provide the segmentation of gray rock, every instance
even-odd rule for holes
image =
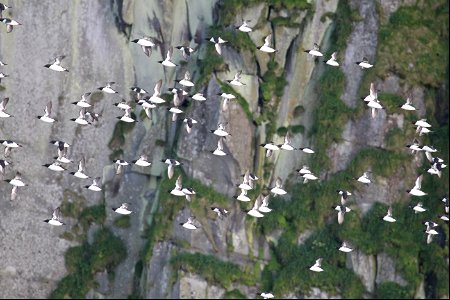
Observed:
[[[356,249],[350,253],[347,257],[347,261],[346,263],[347,267],[352,269],[360,278],[367,291],[371,294],[374,290],[375,286],[375,282],[377,271],[377,267],[375,257],[371,255],[367,255],[360,251]]]
[[[377,265],[376,284],[378,285],[384,282],[390,282],[388,281],[394,282],[402,286],[406,286],[407,284],[406,280],[398,273],[395,267],[396,266],[395,262],[388,254],[384,253],[377,254]]]

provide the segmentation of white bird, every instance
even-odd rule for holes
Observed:
[[[182,223],[180,223],[181,226],[185,228],[190,230],[194,230],[198,228],[199,227],[194,224],[194,222],[195,218],[193,217],[189,217],[187,221],[188,222]]]
[[[13,141],[9,140],[0,140],[0,143],[5,146],[4,152],[4,156],[7,157],[9,156],[12,148],[19,148],[23,146]]]
[[[248,215],[258,218],[264,217],[264,215],[258,210],[260,206],[261,200],[261,195],[259,195],[256,199],[252,208],[252,209],[247,212]]]
[[[422,191],[421,190],[421,184],[423,177],[423,175],[419,175],[421,176],[418,176],[415,182],[415,183],[414,187],[410,190],[407,190],[408,193],[415,196],[423,196],[428,194]]]
[[[85,179],[89,178],[89,176],[85,174],[85,159],[83,155],[81,159],[79,162],[79,164],[77,172],[70,172],[70,174],[78,178]]]
[[[350,208],[343,205],[338,205],[333,208],[337,211],[338,211],[338,224],[343,224],[344,220],[344,215],[352,210]]]
[[[314,265],[309,268],[312,271],[317,272],[321,272],[324,270],[321,267],[322,258],[318,258],[320,259],[317,259]]]
[[[220,37],[215,38],[213,37],[212,37],[208,40],[215,44],[215,48],[216,52],[220,55],[222,54],[221,44],[226,43],[228,42],[224,40]]]
[[[125,203],[122,203],[120,207],[116,208],[113,207],[112,210],[119,214],[126,215],[128,215],[132,213],[132,211],[128,209],[129,204]]]
[[[183,57],[186,61],[190,56],[190,54],[194,52],[196,50],[190,47],[189,46],[187,42],[184,46],[177,46],[176,48],[181,51]]]
[[[274,295],[271,293],[264,293],[264,292],[259,295],[262,297],[264,298],[262,299],[270,299],[274,298]]]
[[[45,112],[43,116],[38,116],[38,120],[39,119],[47,123],[52,123],[56,121],[57,120],[51,117],[52,106],[52,102],[50,101],[49,101],[46,106],[44,110],[44,112]]]
[[[156,46],[152,38],[148,36],[145,36],[139,39],[135,39],[130,42],[132,42],[137,44],[140,45],[143,51],[146,56],[150,57],[152,52],[152,47]]]
[[[121,159],[119,159],[115,161],[116,167],[116,175],[120,175],[123,171],[123,169],[124,167],[129,165],[130,164],[126,161]]]
[[[258,49],[261,51],[268,53],[272,53],[277,51],[277,50],[271,47],[270,47],[272,39],[272,34],[270,34],[265,38],[264,43],[262,46],[257,48]]]
[[[58,226],[65,225],[65,224],[66,223],[62,222],[60,210],[60,207],[57,207],[53,212],[52,217],[51,219],[47,219],[43,221],[49,224],[54,226]]]
[[[247,202],[251,201],[251,200],[247,195],[247,190],[245,189],[241,189],[241,193],[237,196],[234,196],[232,197],[240,201]]]
[[[227,216],[228,212],[228,210],[218,207],[211,207],[210,209],[217,214],[217,216],[221,219],[222,219]]]
[[[191,98],[194,100],[199,101],[206,101],[206,99],[203,94],[204,93],[198,93],[194,94]]]
[[[10,180],[5,180],[5,181],[14,186],[21,187],[23,187],[27,185],[22,180],[21,174],[20,172],[16,172],[16,174],[14,178]]]
[[[449,213],[449,201],[447,197],[445,197],[441,200],[444,204],[445,210],[446,215],[447,214]]]
[[[306,153],[310,154],[314,154],[316,152],[310,148],[306,147],[301,147],[297,149],[300,150]]]
[[[1,103],[0,104],[0,118],[6,118],[11,117],[11,115],[5,112],[5,109],[7,104],[9,100],[9,97],[5,97]]]
[[[62,167],[60,162],[56,161],[51,164],[46,164],[42,165],[53,171],[62,172],[60,171],[65,171],[66,169]]]
[[[91,107],[91,103],[90,105],[87,101],[87,97],[91,95],[90,91],[82,95],[80,100],[76,102],[72,102],[72,104],[82,107],[86,108]]]
[[[9,77],[9,75],[5,74],[2,72],[0,72],[0,81],[1,83],[1,79],[8,77]]]
[[[329,60],[325,61],[325,63],[331,66],[339,66],[339,64],[336,59],[337,53],[338,52],[334,52],[333,54],[332,52],[331,58]]]
[[[93,179],[93,183],[90,185],[86,185],[85,188],[91,190],[91,191],[95,191],[98,192],[102,190],[100,186],[100,177],[97,177]]]
[[[220,137],[218,141],[217,148],[214,150],[210,152],[214,155],[220,156],[223,156],[228,155],[222,150],[224,150],[223,137]]]
[[[188,87],[193,87],[194,85],[194,84],[191,80],[191,76],[189,71],[186,71],[183,79],[178,81],[177,82],[182,85]]]
[[[337,249],[342,252],[348,253],[354,250],[353,249],[346,241],[343,241],[341,246]]]
[[[66,71],[64,72],[69,72],[68,69],[65,68],[61,66],[61,61],[66,57],[63,55],[61,56],[59,56],[54,59],[55,61],[51,64],[46,64],[44,67],[48,68],[52,70],[61,72]]]
[[[161,79],[155,84],[154,91],[154,92],[152,96],[150,97],[149,101],[153,103],[158,104],[166,102],[165,100],[159,97],[161,95],[161,91],[162,79]]]
[[[368,176],[368,173],[370,172],[364,172],[362,176],[361,176],[356,180],[362,183],[368,184],[372,182],[371,181]]]
[[[282,144],[277,145],[280,149],[285,150],[291,151],[296,149],[291,145],[291,141],[290,138],[289,133],[286,133],[285,137],[284,138],[284,143]]]
[[[260,144],[260,146],[265,148],[266,150],[266,157],[270,157],[272,155],[273,151],[276,151],[280,149],[279,147],[272,142],[268,142],[270,143]]]
[[[393,223],[391,222],[396,222],[396,218],[395,220],[392,216],[392,207],[389,207],[387,213],[383,218],[384,221],[390,222]]]
[[[143,154],[137,160],[133,160],[132,163],[134,163],[136,165],[144,167],[147,167],[151,165],[151,162],[148,161],[148,159],[147,155]]]
[[[442,175],[442,171],[446,166],[446,165],[440,162],[436,162],[431,165],[431,167],[426,171],[432,175],[436,175],[440,178]]]
[[[227,123],[219,123],[218,126],[218,128],[214,130],[211,130],[209,131],[216,135],[220,137],[225,137],[231,134],[226,131],[225,128],[225,127]]]
[[[314,49],[306,50],[303,51],[309,54],[314,57],[314,56],[319,57],[323,56],[323,54],[318,50],[320,49],[318,44],[316,43],[314,43],[313,48]]]
[[[186,200],[190,202],[192,199],[192,197],[191,196],[196,194],[196,193],[192,188],[186,187],[184,188],[182,188],[182,192],[184,193]]]
[[[352,195],[352,193],[348,191],[344,190],[338,190],[340,189],[336,190],[336,193],[337,191],[340,196],[341,194],[341,205],[345,205],[346,201],[348,198],[348,196]]]
[[[363,69],[367,69],[373,67],[373,65],[369,63],[367,58],[366,57],[362,57],[364,58],[360,61],[356,62],[356,64],[360,66]]]
[[[124,115],[121,117],[115,117],[118,119],[125,122],[129,123],[138,122],[138,121],[132,118],[131,115],[131,109],[125,109],[124,111]]]
[[[426,119],[421,119],[413,123],[415,126],[428,128],[432,127],[432,125],[428,123]]]
[[[414,139],[412,143],[413,144],[409,144],[405,146],[410,149],[412,154],[415,154],[413,153],[421,151],[423,150],[419,143],[420,142],[416,139]]]
[[[11,163],[8,162],[8,161],[1,159],[0,160],[0,176],[4,175],[5,171],[5,167],[11,164]]]
[[[269,195],[267,195],[262,199],[262,203],[258,209],[260,212],[264,213],[268,213],[272,211],[273,210],[268,207],[269,203]]]
[[[85,108],[82,108],[79,113],[79,115],[77,118],[73,118],[69,120],[76,122],[74,123],[76,123],[80,125],[87,125],[91,123],[86,120],[86,113]]]
[[[414,210],[415,214],[423,212],[427,211],[425,210],[428,210],[423,207],[423,203],[421,202],[419,202],[414,206],[411,208]]]
[[[382,105],[381,105],[379,100],[378,99],[374,99],[376,100],[370,101],[367,104],[367,106],[371,108],[371,114],[372,118],[375,118],[379,109],[384,109]]]
[[[113,89],[112,86],[112,85],[116,83],[114,82],[107,82],[106,86],[103,87],[99,87],[98,90],[100,90],[106,93],[112,94],[119,93]]]
[[[252,31],[252,29],[253,28],[249,27],[248,22],[250,22],[249,20],[245,21],[246,20],[243,20],[243,24],[239,26],[238,26],[235,28],[242,32],[247,32],[247,33]]]
[[[131,107],[130,102],[128,102],[124,99],[123,98],[121,102],[117,102],[113,104],[115,106],[120,109],[125,110],[131,110],[132,106]],[[141,99],[139,101],[138,99],[138,104],[143,105],[144,102],[146,102],[145,100]]]
[[[184,99],[183,90],[175,90],[174,88],[173,93],[173,102],[172,100],[173,106],[167,109],[168,111],[172,113],[172,121],[174,122],[177,120],[178,116],[178,114],[185,113],[179,108],[182,104]]]
[[[175,188],[170,191],[170,194],[177,196],[185,196],[185,193],[181,190],[183,190],[182,183],[182,178],[180,174],[177,179],[175,184]]]
[[[296,169],[296,171],[300,174],[298,175],[311,174],[311,171],[310,171],[308,166],[304,165],[301,169]]]
[[[432,241],[434,235],[438,235],[439,233],[434,228],[438,226],[436,223],[436,226],[433,226],[429,224],[425,225],[427,226],[425,232],[427,235],[427,244],[430,244]]]
[[[163,61],[159,61],[163,66],[170,67],[176,67],[177,65],[171,61],[173,52],[173,48],[170,46],[167,52],[166,57]]]
[[[379,98],[377,98],[377,91],[373,82],[370,84],[369,95],[362,99],[366,102],[374,101]]]
[[[240,81],[242,72],[241,70],[237,72],[234,76],[233,80],[227,80],[227,82],[231,85],[239,86],[243,86],[246,84]]]
[[[410,98],[409,97],[406,99],[406,103],[402,104],[404,105],[399,106],[401,109],[409,111],[413,111],[417,109],[412,105],[412,102]]]
[[[283,195],[287,193],[282,187],[282,182],[280,177],[278,177],[275,182],[275,187],[273,187],[270,191],[275,194],[278,195]]]
[[[174,159],[170,159],[166,158],[168,159],[164,159],[160,161],[163,162],[168,165],[168,177],[170,180],[173,176],[174,172],[174,167],[177,166],[182,165],[182,163]]]
[[[318,178],[318,177],[311,173],[306,173],[301,175],[301,177],[304,179],[303,184],[307,183],[309,179],[310,180],[317,180]]]

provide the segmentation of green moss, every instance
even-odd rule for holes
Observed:
[[[218,82],[221,88],[221,91],[225,93],[230,93],[236,96],[236,99],[232,100],[233,101],[237,101],[239,105],[240,105],[244,112],[250,122],[253,122],[253,115],[251,111],[250,107],[246,99],[239,93],[229,85],[222,82],[218,80]]]
[[[276,132],[277,134],[277,135],[281,136],[285,136],[287,134],[288,130],[288,128],[284,127],[279,127]]]
[[[105,207],[103,204],[99,204],[101,205],[98,205],[87,207],[79,214],[78,221],[83,227],[86,231],[92,223],[102,224],[105,222],[106,216]]]
[[[232,289],[234,290],[228,291],[226,292],[223,297],[225,299],[247,299],[247,298],[241,291],[237,289]]]
[[[123,215],[116,218],[115,217],[114,224],[115,226],[121,228],[128,228],[132,225],[130,223],[130,219],[129,215]]]
[[[224,30],[222,26],[217,25],[213,25],[208,28],[208,35],[212,37],[216,37],[220,36],[223,39],[228,42],[227,44],[234,48],[238,50],[246,50],[251,52],[255,52],[256,46],[250,38],[248,34],[235,29],[231,30]]]
[[[207,45],[206,53],[203,59],[198,61],[198,68],[200,72],[199,76],[196,82],[196,86],[201,86],[207,83],[210,78],[212,73],[216,71],[225,71],[226,69],[225,63],[222,56],[217,53],[212,42]]]
[[[406,289],[398,284],[394,282],[384,282],[377,286],[376,292],[376,298],[379,299],[411,299],[413,295]]]
[[[352,12],[348,1],[339,1],[336,11],[334,15],[334,20],[335,28],[333,33],[331,37],[330,44],[333,45],[330,49],[330,52],[339,51],[343,51],[347,46],[347,40],[350,35],[352,31],[352,22],[351,18]]]
[[[305,110],[304,106],[300,105],[296,106],[293,112],[294,117],[298,117],[302,115],[305,111]]]
[[[114,129],[112,137],[108,145],[109,148],[114,151],[121,150],[121,149],[125,143],[125,135],[131,131],[134,127],[135,126],[135,122],[131,123],[124,122],[122,121],[118,121]],[[132,111],[131,116],[134,119],[136,119],[136,116]]]
[[[232,283],[238,283],[248,285],[254,285],[256,282],[252,275],[247,273],[240,269],[240,267],[234,263],[222,261],[211,255],[206,255],[199,253],[190,253],[184,252],[176,255],[171,259],[171,263],[175,270],[181,269],[185,271],[198,274],[211,284],[217,284],[225,288],[230,287]]]
[[[296,16],[292,15],[288,17],[283,17],[279,16],[272,19],[271,20],[272,25],[275,26],[279,26],[295,28],[299,28],[300,26],[300,24],[292,20],[296,18]],[[297,16],[299,15],[297,14],[296,14]]]
[[[50,298],[54,299],[73,298],[85,298],[86,293],[95,285],[94,274],[106,269],[108,273],[112,273],[114,269],[126,256],[126,248],[122,241],[118,238],[107,228],[102,228],[95,233],[92,246],[86,242],[80,246],[73,247],[68,249],[65,254],[65,262],[69,275],[65,276],[57,285],[54,291],[50,294]]]
[[[305,131],[305,127],[302,125],[292,125],[294,126],[290,126],[290,131],[291,129],[292,133],[296,134],[298,133],[303,134]]]

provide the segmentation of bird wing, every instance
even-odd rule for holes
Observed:
[[[13,186],[11,193],[11,201],[13,201],[17,198],[17,194],[18,186]]]
[[[122,203],[120,208],[125,209],[127,210],[129,205],[128,203]]]
[[[0,111],[3,111],[6,107],[7,104],[9,100],[9,97],[5,97],[0,105]]]
[[[284,138],[284,144],[290,144],[290,138],[289,133],[286,133],[285,137]]]
[[[421,175],[416,179],[414,188],[412,189],[415,189],[420,190],[421,188],[421,184],[423,176],[424,175]]]
[[[332,60],[336,60],[337,52],[333,52],[335,53],[332,53],[331,58]]]
[[[154,92],[153,96],[159,96],[160,94],[161,87],[162,83],[162,79],[160,79],[156,84],[154,88]]]
[[[189,81],[190,81],[191,77],[190,72],[188,71],[186,71],[184,76],[184,80]]]
[[[372,107],[371,110],[371,114],[372,118],[375,118],[377,114],[377,109]]]
[[[173,49],[172,46],[170,46],[167,52],[166,60],[170,61],[173,53]]]
[[[218,143],[217,149],[221,151],[223,151],[223,139],[221,138],[219,138]]]
[[[377,94],[374,83],[371,83],[370,86],[370,95],[373,99],[377,99]]]
[[[46,116],[50,116],[52,108],[52,103],[53,102],[49,101],[45,108],[45,114]]]
[[[52,218],[52,219],[56,220],[60,220],[60,207],[58,207],[53,211]]]
[[[79,163],[79,166],[78,171],[80,172],[84,172],[85,168],[85,157],[83,156]]]
[[[280,177],[279,176],[276,180],[275,185],[275,187],[281,188],[282,186],[282,182]]]
[[[182,188],[182,178],[180,174],[177,179],[175,184],[176,188],[177,189],[181,190]]]
[[[269,46],[271,42],[272,38],[272,34],[269,34],[265,39],[264,45],[267,46]]]
[[[316,260],[315,264],[320,267],[321,266],[322,258],[320,258]]]
[[[318,44],[316,43],[314,43],[313,48],[313,50],[318,51],[319,51],[320,48]]]
[[[342,224],[344,220],[344,218],[345,212],[341,210],[341,211],[338,212],[338,224]]]
[[[221,55],[222,53],[221,49],[221,45],[219,43],[215,43],[215,48],[218,54]]]
[[[388,216],[391,217],[392,217],[392,207],[389,207],[387,213]]]

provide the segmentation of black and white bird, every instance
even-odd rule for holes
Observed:
[[[282,183],[282,181],[280,177],[277,177],[276,181],[275,179],[275,186],[269,190],[276,195],[283,195],[287,193],[283,188]]]
[[[183,103],[184,99],[183,90],[178,89],[174,89],[173,91],[172,89],[173,94],[173,98],[172,102],[173,106],[169,108],[167,108],[168,111],[172,113],[172,120],[174,123],[177,119],[179,114],[181,114],[185,112],[179,108]]]
[[[115,117],[121,121],[129,123],[139,122],[138,121],[132,118],[131,113],[131,109],[125,109],[124,111],[124,115],[121,117]]]
[[[284,138],[284,143],[282,144],[277,145],[280,149],[285,150],[291,151],[296,149],[292,146],[290,136],[287,132]]]
[[[350,196],[353,194],[350,192],[345,190],[341,190],[339,189],[335,191],[341,196],[341,204],[344,205],[345,205],[349,195]]]
[[[57,56],[52,64],[47,64],[43,66],[45,67],[55,71],[62,72],[69,72],[69,70],[61,66],[61,61],[66,57],[63,55],[61,56]]]
[[[428,123],[426,119],[421,119],[413,123],[416,127],[417,125],[416,132],[417,134],[418,132],[420,137],[421,136],[424,134],[426,134],[432,132],[430,129],[432,126],[432,125]]]
[[[100,90],[106,93],[112,94],[119,93],[113,89],[112,86],[112,85],[116,83],[114,82],[107,82],[107,84],[103,87],[99,87],[98,90]]]
[[[228,102],[229,104],[230,100],[236,99],[236,96],[230,93],[220,93],[217,95],[221,96],[222,102],[222,111],[227,111],[228,107]]]
[[[218,207],[211,207],[210,209],[217,214],[217,215],[220,219],[224,219],[222,218],[227,217],[229,211],[225,209]]]
[[[6,166],[11,165],[9,164],[12,164],[7,161],[2,159],[0,159],[0,177],[4,175],[5,174],[5,170]]]
[[[194,85],[194,84],[191,80],[191,75],[189,71],[186,71],[184,75],[183,79],[176,81],[177,82],[182,85],[186,87],[193,87]]]
[[[238,185],[238,188],[246,190],[251,190],[253,187],[253,180],[250,175],[250,171],[249,170],[245,170],[247,171],[242,175],[243,179],[243,181],[242,183]]]
[[[188,187],[184,187],[183,186],[182,191],[184,194],[187,201],[190,202],[192,199],[191,195],[192,196],[196,194],[196,193],[193,188]]]
[[[42,165],[44,166],[50,170],[58,172],[61,172],[66,170],[65,168],[61,166],[61,162],[57,161],[56,161],[51,164],[46,164]]]
[[[170,194],[177,196],[185,196],[185,192],[184,194],[182,184],[182,179],[181,175],[179,175],[175,183],[175,188],[170,191]]]
[[[343,224],[344,220],[345,214],[351,211],[351,209],[350,208],[343,205],[338,205],[333,208],[337,211],[338,211],[338,224]]]
[[[279,147],[272,142],[270,142],[268,143],[260,144],[260,146],[266,149],[266,157],[271,157],[273,151],[276,151],[280,149]]]
[[[269,34],[265,39],[263,45],[257,48],[259,50],[268,53],[272,53],[277,51],[277,50],[270,46],[272,41],[272,34]]]
[[[344,241],[343,241],[341,245],[338,249],[340,251],[346,253],[352,252],[353,250],[353,249],[349,244],[348,242]]]
[[[244,202],[248,202],[252,200],[247,196],[247,190],[243,189],[241,189],[241,193],[237,196],[234,196],[232,197],[238,200]]]
[[[129,204],[127,203],[122,203],[120,207],[113,207],[112,210],[117,213],[120,214],[124,215],[128,215],[132,213],[131,209],[130,211],[129,208]]]
[[[331,58],[325,61],[324,62],[329,65],[332,66],[339,66],[339,64],[336,59],[337,53],[338,52],[334,52],[333,54],[332,52]]]
[[[270,293],[264,293],[264,292],[259,295],[264,299],[270,299],[274,298],[274,295],[273,294],[269,292]]]
[[[166,56],[166,58],[162,61],[157,61],[161,64],[166,67],[175,67],[178,65],[172,62],[172,60],[173,48],[170,46],[168,49]]]
[[[206,101],[206,98],[205,98],[203,93],[198,93],[194,94],[191,98],[194,100],[199,101]]]
[[[219,138],[216,149],[210,152],[214,155],[220,156],[224,156],[228,155],[224,152],[224,146],[223,137],[219,137]]]
[[[124,167],[129,165],[130,164],[126,161],[122,159],[119,159],[115,161],[116,167],[116,175],[118,175],[122,174]]]
[[[397,221],[395,220],[397,219],[393,218],[392,213],[392,207],[389,207],[387,211],[387,213],[383,218],[384,221],[390,222],[392,223]]]
[[[259,210],[260,204],[261,206],[262,197],[260,194],[256,199],[252,208],[252,209],[247,212],[248,215],[258,218],[264,217],[264,216]]]
[[[412,154],[415,154],[413,153],[421,151],[423,150],[421,146],[420,145],[419,141],[415,138],[414,138],[413,142],[411,144],[407,144],[406,147],[410,149]]]
[[[188,134],[190,134],[192,131],[193,125],[199,123],[194,119],[189,117],[187,118],[186,118],[182,121],[185,123],[185,127]]]
[[[145,167],[147,167],[151,165],[151,162],[148,161],[148,156],[144,154],[140,155],[139,159],[135,160],[132,161],[132,163],[138,166]]]
[[[369,91],[369,95],[362,99],[366,102],[374,101],[378,99],[378,96],[377,91],[375,87],[375,84],[372,82],[370,85]]]
[[[211,42],[215,44],[215,48],[216,52],[220,55],[222,55],[222,48],[221,44],[227,43],[228,42],[224,40],[220,37],[212,37],[208,40]]]
[[[237,29],[242,32],[246,32],[247,33],[252,31],[252,29],[248,24],[249,21],[250,23],[250,20],[243,20],[243,24],[239,26],[235,27]]]
[[[4,152],[4,156],[7,157],[10,155],[12,147],[13,148],[18,148],[22,147],[22,145],[10,140],[0,140],[0,143],[5,146]]]
[[[444,203],[445,211],[446,214],[449,214],[449,201],[448,197],[444,197],[441,201]]]
[[[195,220],[195,217],[189,217],[187,221],[184,223],[180,223],[181,226],[185,228],[190,230],[194,230],[198,228],[198,226],[194,224]]]
[[[312,173],[309,168],[309,167],[305,165],[300,169],[296,169],[296,173],[297,171],[299,175],[310,174]]]
[[[356,62],[354,62],[358,65],[363,69],[367,69],[373,67],[373,65],[369,63],[368,59],[366,57],[362,57],[364,58],[360,61]]]
[[[14,178],[9,180],[5,180],[5,181],[14,186],[21,187],[23,187],[27,185],[22,181],[22,177],[21,173],[17,171],[15,176]]]
[[[86,112],[85,108],[82,108],[79,112],[79,116],[76,118],[69,119],[72,121],[80,125],[86,125],[90,124],[90,121],[89,123],[87,119],[86,121]]]
[[[209,131],[216,135],[220,137],[225,137],[231,134],[225,130],[225,125],[226,127],[227,123],[219,123],[218,126],[218,128],[214,130],[211,130]]]
[[[113,104],[115,106],[120,109],[125,110],[131,110],[132,106],[131,107],[131,103],[129,100],[128,102],[124,99],[123,99],[119,102],[117,102]],[[145,100],[138,100],[138,104],[142,105]]]
[[[91,107],[91,103],[90,105],[87,101],[89,99],[87,99],[91,94],[92,93],[88,92],[82,95],[80,100],[75,102],[72,102],[72,104],[85,108]]]
[[[418,176],[415,182],[415,183],[414,187],[410,190],[405,190],[410,194],[416,196],[424,196],[428,194],[424,192],[421,189],[421,184],[423,177],[423,175],[419,175],[421,176]]]
[[[303,184],[305,184],[309,181],[313,181],[318,179],[319,178],[312,173],[310,172],[308,173],[302,174],[301,176],[303,179]]]
[[[0,104],[0,118],[6,118],[11,117],[11,115],[5,112],[6,106],[7,105],[9,101],[9,97],[5,97]]]
[[[0,22],[3,22],[7,27],[7,33],[9,33],[13,30],[14,26],[22,25],[22,24],[15,20],[8,18],[0,18]]]
[[[308,147],[301,147],[297,149],[300,150],[304,152],[305,153],[310,154],[314,154],[315,152],[314,150]]]
[[[37,118],[47,123],[52,123],[56,121],[57,120],[51,117],[52,107],[52,103],[53,102],[49,101],[46,106],[44,110],[44,115],[42,116],[38,116]]]
[[[320,48],[318,44],[316,43],[314,43],[313,48],[308,50],[305,50],[303,51],[309,54],[313,57],[322,57],[323,55],[320,51],[319,52]]]
[[[100,177],[96,177],[95,179],[94,177],[92,184],[83,186],[86,188],[92,191],[98,192],[102,190],[100,184]]]
[[[47,219],[43,221],[51,225],[56,226],[58,226],[67,225],[62,221],[61,216],[60,207],[57,207],[53,212],[52,217],[51,219]]]
[[[150,57],[152,53],[152,47],[154,47],[156,45],[153,39],[152,38],[148,36],[144,36],[144,37],[137,39],[132,40],[131,42],[135,43],[141,46],[142,49],[144,53],[147,57]]]
[[[174,171],[175,166],[179,166],[183,164],[182,163],[174,159],[171,159],[167,158],[160,161],[168,165],[168,178],[171,179],[173,177]]]
[[[412,105],[412,103],[411,98],[407,97],[409,98],[407,98],[405,103],[399,106],[399,108],[404,109],[402,110],[413,111],[417,109]]]
[[[0,3],[0,18],[4,17],[3,16],[3,11],[4,11],[8,9],[12,7],[6,5],[2,3]]]
[[[8,77],[10,76],[2,72],[0,72],[0,81],[1,83],[1,79]]]
[[[433,238],[434,235],[438,235],[440,233],[435,229],[438,225],[435,223],[433,224],[426,224],[426,228],[425,232],[427,235],[427,244],[430,244],[432,242]]]
[[[70,174],[76,177],[82,179],[86,179],[90,177],[85,173],[85,158],[83,155],[81,159],[79,162],[78,170],[75,172],[70,172]]]
[[[196,50],[192,48],[186,43],[185,45],[181,46],[177,46],[176,48],[181,51],[182,55],[185,60],[189,60],[187,59],[191,56],[190,55]]]
[[[318,258],[320,259],[317,259],[314,265],[309,268],[312,271],[317,272],[321,272],[324,270],[321,268],[322,258]]]
[[[160,79],[155,85],[154,89],[154,93],[153,94],[149,99],[149,101],[156,104],[160,104],[166,102],[165,100],[160,97],[161,93],[162,79]]]
[[[241,78],[242,70],[240,70],[233,76],[235,77],[231,80],[227,80],[227,82],[231,85],[239,86],[243,86],[246,84],[242,82],[241,83]]]
[[[269,203],[269,195],[267,195],[262,198],[262,202],[258,209],[260,212],[264,213],[268,213],[272,211],[272,209],[268,207]]]

